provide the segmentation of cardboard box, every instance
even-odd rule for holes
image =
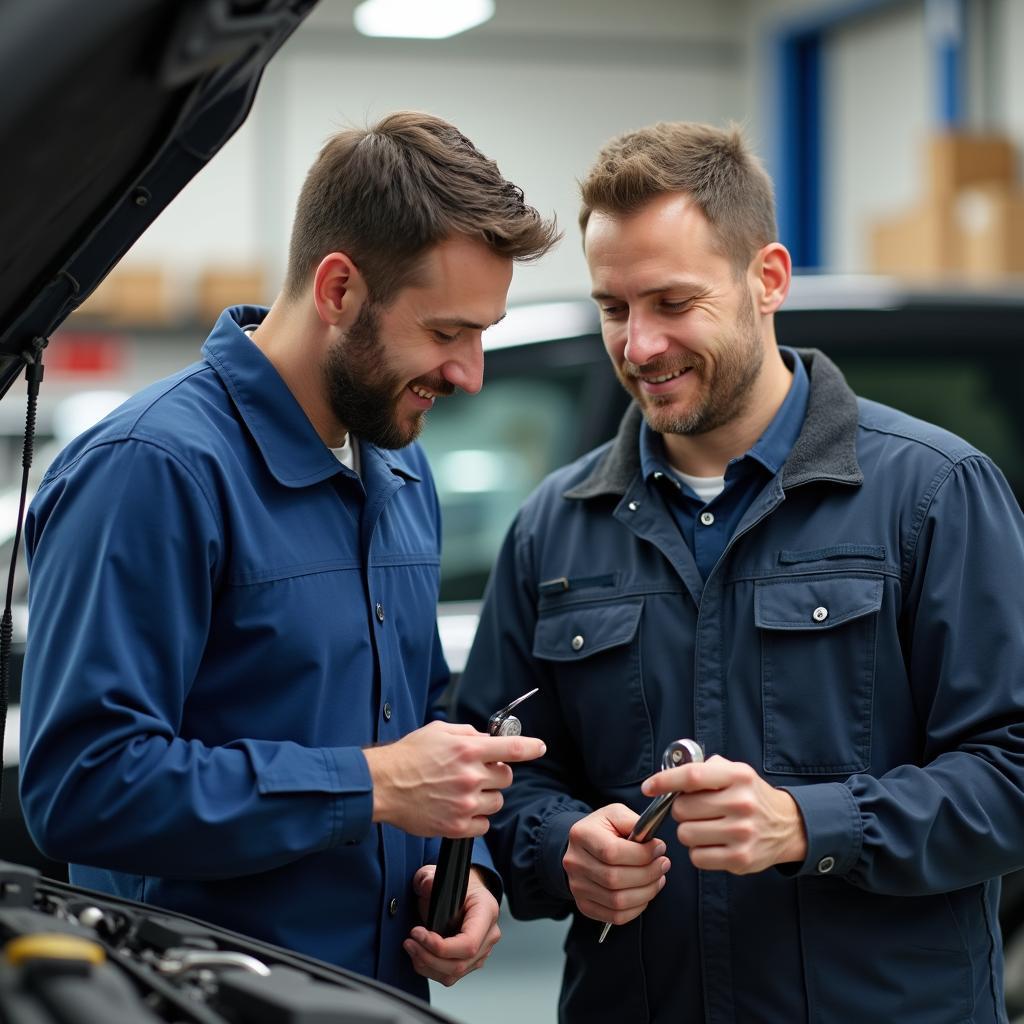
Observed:
[[[136,325],[166,325],[170,319],[166,282],[164,272],[159,267],[129,267],[117,266],[78,309],[78,313],[113,324]]]
[[[272,297],[267,295],[266,275],[261,267],[209,267],[199,275],[196,288],[196,312],[202,323],[214,321],[226,307],[239,304],[266,305]]]
[[[907,277],[939,276],[956,272],[960,269],[961,249],[958,225],[951,202],[932,201],[921,204],[909,211],[875,223],[870,230],[870,256],[872,272]]]
[[[1010,188],[1016,180],[1016,151],[1013,142],[1004,136],[993,134],[970,134],[950,132],[934,136],[927,142],[927,196],[932,200],[949,199],[965,187],[987,184],[1001,184]]]
[[[992,280],[1009,275],[1024,274],[1024,192],[998,185],[988,185],[963,190],[956,198],[954,210],[962,252],[962,264],[965,275],[975,280]]]

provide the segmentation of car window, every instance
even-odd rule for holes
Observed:
[[[1024,448],[1019,441],[1024,435],[1024,405],[1019,398],[1019,383],[1024,372],[1024,361],[1015,359],[1005,360],[978,354],[965,353],[956,357],[930,357],[926,362],[918,358],[841,356],[836,359],[855,392],[941,426],[962,437],[994,460],[1006,476],[1020,501],[1024,498]]]
[[[431,463],[441,504],[443,529],[441,600],[479,599],[501,543],[519,506],[547,473],[575,456],[585,374],[568,371],[543,374],[522,373],[489,380],[478,397],[459,393],[443,400],[431,412],[421,440]]]

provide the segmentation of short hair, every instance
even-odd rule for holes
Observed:
[[[713,229],[723,253],[739,273],[745,269],[759,248],[778,239],[772,182],[758,158],[748,148],[737,125],[724,129],[693,122],[661,122],[615,137],[604,146],[580,187],[582,202],[579,221],[583,233],[594,210],[619,215],[634,213],[653,198],[670,193],[686,193],[704,214]]]
[[[421,112],[401,111],[386,116],[371,127],[344,129],[330,138],[309,171],[299,197],[293,225],[284,294],[297,299],[319,262],[332,251],[345,251],[360,270],[373,301],[384,305],[402,288],[417,278],[427,249],[458,233],[482,241],[496,254],[519,262],[539,259],[560,237],[554,219],[546,220],[524,201],[522,189],[503,178],[495,162],[485,157],[463,134],[443,119]]]

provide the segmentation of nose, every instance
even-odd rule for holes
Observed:
[[[467,338],[457,357],[446,362],[442,371],[447,381],[469,394],[476,394],[482,389],[484,362],[481,333],[476,333],[473,337]]]
[[[668,347],[668,342],[664,334],[652,320],[639,312],[631,312],[626,325],[626,342],[623,356],[632,364],[642,366],[664,353]]]

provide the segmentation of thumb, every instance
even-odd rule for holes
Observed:
[[[616,803],[603,808],[604,817],[610,828],[623,838],[628,837],[639,816],[636,812],[622,804]]]
[[[431,890],[436,869],[436,865],[424,865],[419,868],[415,874],[413,880],[413,891],[418,896],[424,896],[429,894]]]

